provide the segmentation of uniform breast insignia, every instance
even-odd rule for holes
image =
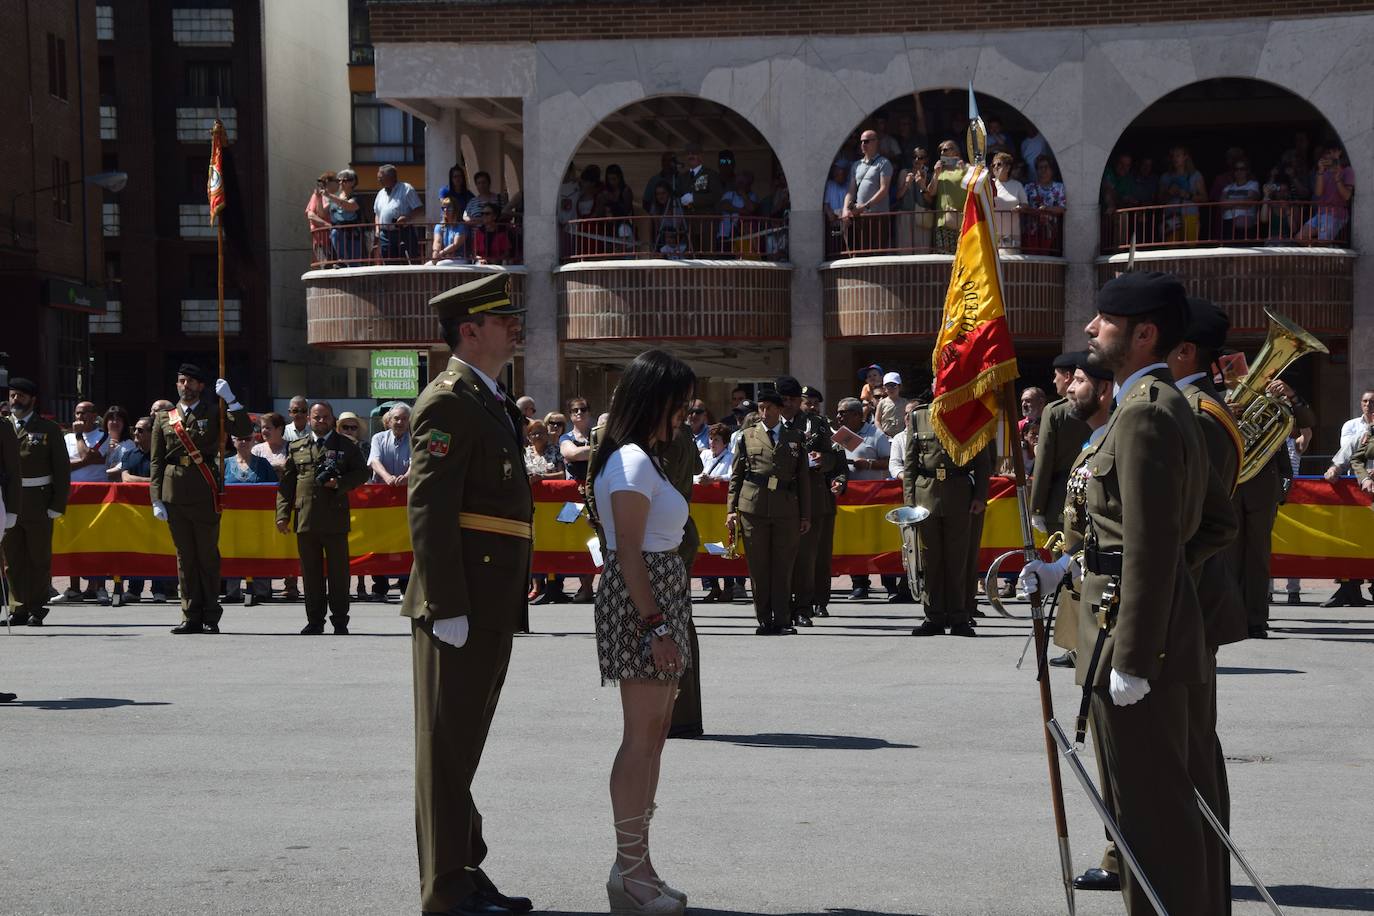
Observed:
[[[434,431],[430,433],[427,448],[428,454],[436,458],[443,458],[448,454],[451,444],[451,435],[441,431]]]
[[[938,481],[945,481],[947,477],[947,470],[943,467],[938,467],[935,472],[935,479]]]
[[[199,432],[203,433],[206,431],[208,424],[208,420],[204,419],[196,421],[196,425]]]
[[[791,442],[789,445],[791,451],[794,456],[799,455],[800,447],[799,443]]]
[[[338,450],[328,449],[325,453],[326,458],[330,460],[337,460],[340,454]]]
[[[191,463],[190,457],[184,455],[179,458],[179,463],[181,467],[189,467]]]
[[[511,460],[508,458],[503,458],[502,462],[503,480],[512,480],[513,470]]]
[[[1070,501],[1075,507],[1082,507],[1086,502],[1088,483],[1094,475],[1094,469],[1087,463],[1083,463],[1070,477],[1067,485],[1067,489]]]
[[[31,444],[38,445],[42,445],[46,439],[46,434],[42,432],[28,432],[27,435],[28,440]]]

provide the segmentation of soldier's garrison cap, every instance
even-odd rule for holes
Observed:
[[[814,399],[823,402],[824,397],[820,389],[806,384],[802,389],[802,397],[809,399]]]
[[[522,305],[516,305],[511,299],[509,275],[504,272],[496,272],[461,285],[429,300],[429,305],[441,319],[457,319],[483,315],[513,315],[524,314],[526,310]]]

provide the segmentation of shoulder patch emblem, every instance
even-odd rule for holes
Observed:
[[[448,454],[451,444],[451,435],[447,433],[435,430],[429,434],[429,440],[427,448],[428,454],[437,458],[443,458]]]

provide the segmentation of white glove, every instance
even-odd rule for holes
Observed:
[[[680,200],[682,206],[691,206],[694,200],[693,194],[690,191],[681,195]]]
[[[57,511],[49,508],[46,512],[48,518],[54,520],[61,517],[63,513]]]
[[[227,403],[234,403],[236,399],[228,382],[222,378],[216,379],[215,388],[216,394]]]
[[[163,502],[154,500],[152,503],[152,513],[155,519],[166,522],[168,518],[167,511]]]
[[[1031,516],[1031,523],[1033,528],[1037,531],[1043,533],[1048,533],[1048,526],[1045,516],[1036,514]]]
[[[1143,699],[1150,691],[1150,685],[1147,679],[1138,677],[1121,672],[1114,668],[1110,671],[1109,686],[1109,694],[1114,704],[1122,707],[1131,705]]]
[[[1028,594],[1036,593],[1045,597],[1052,595],[1061,582],[1072,558],[1066,555],[1055,561],[1047,563],[1038,559],[1027,561],[1018,577],[1018,584],[1021,590]]]
[[[5,513],[4,529],[8,530],[16,526],[19,519],[18,514],[10,513]]]
[[[464,615],[458,617],[436,620],[433,625],[433,633],[436,638],[456,648],[460,648],[464,646],[468,638],[469,628],[468,617]]]

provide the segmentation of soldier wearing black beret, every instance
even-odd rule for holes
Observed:
[[[3,546],[13,600],[12,625],[41,626],[49,610],[45,607],[51,588],[52,533],[54,520],[65,513],[70,485],[70,463],[60,426],[37,413],[39,387],[30,379],[12,378],[9,384],[10,415],[3,449],[11,454],[6,464],[6,514]]]
[[[846,454],[831,439],[831,429],[822,417],[803,409],[806,389],[792,376],[782,376],[775,380],[776,391],[782,398],[783,423],[801,436],[808,470],[809,499],[812,512],[811,526],[800,538],[796,560],[793,567],[791,591],[792,623],[796,626],[812,626],[812,616],[818,616],[828,601],[831,545],[821,548],[822,537],[833,537],[834,513],[834,497],[832,490],[835,480],[847,470]],[[818,588],[821,554],[825,560],[825,585],[823,590]]]
[[[1068,475],[1089,433],[1088,425],[1075,417],[1068,402],[1064,397],[1069,381],[1078,365],[1086,356],[1086,351],[1061,353],[1053,362],[1054,383],[1058,398],[1047,405],[1042,413],[1039,436],[1036,447],[1029,495],[1033,525],[1039,531],[1048,533],[1050,524],[1058,524],[1057,514],[1064,504]]]

